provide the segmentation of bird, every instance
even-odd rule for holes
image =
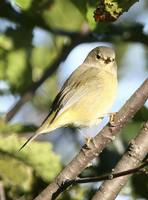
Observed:
[[[55,98],[50,108],[48,115],[34,134],[20,147],[19,151],[23,149],[27,144],[33,140],[38,136],[45,133],[50,133],[56,129],[62,127],[66,127],[70,125],[74,126],[79,128],[88,127],[99,124],[103,117],[107,114],[113,103],[115,99],[116,95],[118,82],[117,79],[117,66],[115,58],[115,52],[113,48],[108,46],[98,46],[89,52],[83,63],[78,67],[72,73],[68,78],[63,85],[61,89]]]

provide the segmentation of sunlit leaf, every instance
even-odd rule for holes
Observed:
[[[45,10],[43,14],[43,17],[47,24],[54,28],[65,29],[70,31],[79,29],[81,26],[84,20],[84,18],[82,14],[79,11],[71,2],[72,1],[66,0],[55,0],[54,4],[53,4],[49,10]]]
[[[0,151],[0,176],[3,181],[4,185],[8,187],[9,186],[16,188],[18,187],[21,190],[28,191],[31,189],[31,185],[33,180],[32,168],[28,166],[11,155],[5,153]]]
[[[31,71],[30,66],[27,65],[27,55],[23,48],[18,50],[15,50],[11,52],[7,55],[7,64],[8,66],[6,72],[6,79],[10,85],[10,86],[14,92],[17,91],[22,91],[26,89],[28,85],[30,85],[32,79],[31,78]]]
[[[0,136],[0,151],[5,152],[13,156],[17,159],[24,163],[26,165],[30,166],[37,176],[42,177],[43,180],[48,181],[52,180],[59,171],[61,169],[60,160],[59,156],[54,153],[53,153],[51,144],[47,142],[32,142],[30,145],[20,152],[18,152],[20,146],[27,140],[22,138],[21,139],[19,138],[14,134],[12,134],[12,135],[4,137]]]
[[[23,10],[25,10],[29,9],[30,5],[31,7],[32,0],[15,0],[15,4]]]

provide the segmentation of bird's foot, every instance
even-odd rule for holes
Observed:
[[[90,149],[90,145],[93,140],[93,137],[85,137],[86,148],[89,149]]]
[[[115,116],[117,113],[118,112],[114,112],[112,113],[108,113],[109,115],[109,123],[113,128],[115,125],[115,124],[114,120]]]
[[[97,146],[95,141],[94,137],[85,137],[86,146],[85,144],[86,148],[87,149],[89,149],[87,150],[91,149],[92,144],[93,145],[96,147]]]

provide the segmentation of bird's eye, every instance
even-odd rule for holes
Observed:
[[[100,59],[101,57],[98,53],[96,56],[97,59]]]

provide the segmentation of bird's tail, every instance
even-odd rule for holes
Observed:
[[[38,135],[36,132],[35,134],[30,137],[29,138],[20,148],[19,151],[20,151],[30,142],[35,139]]]
[[[40,128],[36,131],[34,135],[33,135],[20,147],[19,151],[20,151],[30,142],[34,140],[37,136],[41,134],[45,133],[49,132],[48,133],[55,129],[56,129],[56,125],[55,127],[50,124],[52,123],[50,123],[53,117],[53,115],[51,115],[47,117],[43,122]]]

